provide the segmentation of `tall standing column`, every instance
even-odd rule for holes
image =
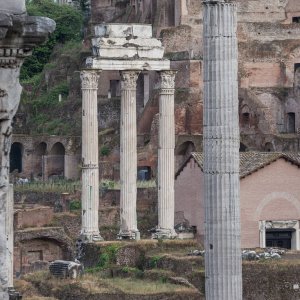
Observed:
[[[239,173],[239,134],[238,101],[237,66],[238,58],[236,29],[237,31],[237,10],[234,2],[221,0],[206,0],[204,4],[203,30],[204,56],[204,167],[205,199],[205,244],[206,300],[242,300],[242,279],[240,233]]]
[[[175,164],[174,150],[175,146],[175,126],[174,105],[175,79],[176,71],[160,71],[160,84],[159,111],[159,135],[158,158],[158,227],[156,232],[153,237],[156,238],[175,238],[177,235],[174,229],[174,215],[175,211],[174,196],[174,180],[175,172],[174,168]]]
[[[118,237],[121,239],[139,239],[139,232],[137,228],[137,215],[136,211],[137,189],[136,183],[137,179],[137,148],[136,103],[136,89],[137,85],[136,83],[139,73],[135,71],[121,71],[121,127],[120,132],[121,136],[120,147],[120,175],[121,187],[120,210],[121,228]]]
[[[99,232],[98,218],[99,198],[99,177],[98,148],[98,124],[97,101],[98,80],[99,78],[97,71],[86,71],[81,71],[82,97],[82,222],[81,237],[86,241],[99,241],[103,240]]]

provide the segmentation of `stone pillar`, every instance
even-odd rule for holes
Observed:
[[[90,242],[103,240],[99,232],[98,218],[99,200],[99,185],[98,138],[98,124],[97,101],[98,80],[99,78],[97,71],[90,71],[86,70],[81,72],[82,100],[82,220],[81,237],[84,241],[88,241]]]
[[[176,71],[170,71],[160,71],[160,84],[159,111],[159,134],[158,157],[158,227],[156,233],[154,233],[153,238],[175,238],[177,235],[174,229],[174,216],[175,212],[174,195],[175,158],[174,154],[175,144],[175,127],[174,104],[175,80]]]
[[[204,2],[203,35],[204,55],[204,165],[205,225],[205,272],[206,281],[205,296],[206,300],[242,300],[242,279],[240,233],[239,171],[239,131],[238,98],[237,65],[238,61],[237,42],[237,11],[236,4],[230,1],[218,0],[208,0]]]
[[[28,17],[25,12],[25,0],[1,1],[0,14],[1,14],[0,35],[0,225],[0,299],[4,300],[8,299],[9,295],[8,289],[12,283],[12,253],[13,231],[11,227],[13,216],[12,190],[9,184],[9,156],[11,145],[12,125],[12,121],[18,108],[22,88],[19,82],[20,69],[25,57],[30,55],[31,51],[36,44],[44,42],[49,35],[55,28],[55,22],[47,18],[32,17]]]
[[[136,183],[137,179],[137,148],[136,103],[136,89],[137,85],[136,83],[139,73],[135,71],[121,71],[121,125],[120,132],[121,136],[120,147],[120,178],[121,184],[120,207],[120,214],[121,226],[118,238],[123,239],[139,239],[139,232],[137,228],[137,214],[136,209],[137,187]]]
[[[0,227],[0,299],[8,300],[8,288],[11,287],[12,264],[11,260],[12,252],[11,242],[13,241],[13,232],[10,226],[12,221],[13,215],[11,207],[13,205],[11,196],[12,192],[9,183],[9,155],[11,144],[12,127],[11,126],[13,117],[17,110],[22,89],[19,83],[19,78],[20,68],[23,60],[9,55],[12,52],[8,48],[7,53],[4,49],[0,49],[5,53],[6,52],[8,57],[0,57],[2,64],[0,67],[0,147],[1,151],[0,158],[0,224],[2,224]]]
[[[9,287],[13,287],[13,261],[14,257],[13,253],[14,249],[14,225],[13,227],[14,221],[14,204],[13,189],[13,185],[11,184],[10,183],[9,188],[7,195],[7,206],[6,225],[6,229],[7,233],[6,234],[8,243],[6,244],[8,245],[7,258],[9,267],[8,270],[8,285]]]

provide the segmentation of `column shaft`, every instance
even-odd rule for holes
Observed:
[[[204,1],[204,29],[203,33],[204,45],[204,167],[205,199],[205,246],[206,300],[242,300],[242,282],[240,232],[239,174],[239,134],[238,101],[237,66],[238,57],[236,32],[237,28],[236,4],[230,2],[216,1]]]
[[[137,190],[136,182],[137,180],[137,137],[136,114],[136,83],[138,76],[138,72],[132,71],[121,71],[121,125],[120,132],[121,136],[120,147],[120,178],[121,184],[120,207],[121,228],[120,229],[119,238],[139,239],[139,232],[137,228],[136,198]]]
[[[97,101],[98,77],[99,77],[96,71],[81,71],[82,93],[82,226],[81,235],[85,240],[92,241],[97,241],[102,240],[99,231],[98,219],[99,201],[99,185],[98,140],[98,124]]]
[[[156,238],[176,238],[176,233],[174,229],[174,215],[175,211],[174,196],[174,180],[175,172],[174,168],[175,164],[174,150],[175,146],[175,127],[174,104],[175,80],[176,71],[162,71],[160,74],[161,85],[159,101],[159,107],[160,111],[159,116],[159,136],[158,159],[158,227],[156,232],[153,237]]]

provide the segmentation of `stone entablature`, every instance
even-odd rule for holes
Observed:
[[[125,70],[141,70],[151,71],[170,70],[170,61],[163,58],[164,53],[164,49],[160,41],[152,37],[152,25],[136,24],[103,24],[99,25],[96,25],[94,30],[95,38],[92,39],[93,52],[94,56],[86,59],[86,67],[90,69],[99,69],[103,71],[107,70],[110,71],[116,70],[120,71]]]

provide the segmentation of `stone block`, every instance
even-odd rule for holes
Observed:
[[[152,37],[152,25],[138,24],[99,24],[94,27],[94,30],[95,36],[100,37],[106,37],[108,36],[112,38],[125,38],[131,36],[133,37],[150,38]]]
[[[117,251],[116,258],[116,263],[118,266],[129,267],[138,267],[142,265],[144,258],[144,252],[139,248],[133,245],[134,246],[125,246],[121,248]]]

